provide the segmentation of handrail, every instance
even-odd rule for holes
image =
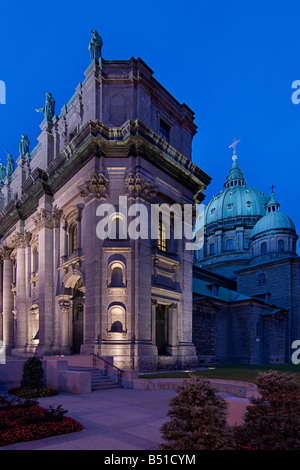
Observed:
[[[96,360],[98,359],[102,360],[105,363],[104,368],[105,374],[107,377],[108,373],[108,367],[109,365],[118,370],[118,384],[121,385],[121,383],[122,375],[124,371],[108,361],[100,356],[94,353],[90,353],[93,357],[93,367],[96,368]]]

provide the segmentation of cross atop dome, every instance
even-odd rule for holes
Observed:
[[[235,137],[233,142],[229,147],[229,148],[233,148],[233,153],[232,160],[235,161],[237,160],[236,149],[237,144],[241,141],[239,139],[238,141]]]

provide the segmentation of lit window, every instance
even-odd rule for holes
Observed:
[[[159,224],[158,243],[158,249],[164,252],[168,251],[167,250],[167,245],[166,232],[166,228],[164,224],[163,224],[161,220]]]
[[[77,225],[75,225],[71,230],[71,252],[75,252],[77,249]]]
[[[170,128],[165,122],[161,120],[160,123],[160,136],[165,140],[168,142],[169,142],[170,132]]]

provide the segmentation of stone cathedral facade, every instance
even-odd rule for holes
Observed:
[[[47,93],[45,105],[40,109],[43,119],[37,145],[30,152],[27,135],[22,136],[19,156],[0,178],[0,250],[1,255],[0,286],[0,334],[7,353],[12,355],[97,354],[101,356],[113,356],[115,366],[153,370],[159,367],[180,367],[197,364],[196,351],[192,341],[192,304],[193,252],[185,249],[183,240],[170,239],[166,238],[161,224],[157,240],[126,237],[102,240],[97,236],[98,208],[105,203],[115,205],[116,227],[122,225],[124,214],[119,208],[120,196],[127,196],[128,208],[137,203],[148,207],[152,204],[195,204],[203,199],[203,193],[211,178],[192,162],[192,139],[196,132],[193,111],[186,105],[180,103],[154,79],[152,70],[140,59],[114,61],[102,59],[95,37],[90,46],[91,62],[85,73],[85,78],[58,116],[55,112],[55,102],[51,93]]]

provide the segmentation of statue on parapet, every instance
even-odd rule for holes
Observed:
[[[20,145],[19,149],[21,158],[25,160],[26,159],[30,160],[29,149],[30,142],[27,135],[26,134],[22,134],[21,137]]]
[[[103,41],[101,37],[102,36],[99,36],[98,32],[92,29],[91,31],[92,35],[92,38],[90,42],[89,47],[91,57],[91,61],[97,60],[95,61],[97,61],[102,57],[101,52],[102,47],[103,45]]]
[[[15,163],[13,159],[11,154],[9,154],[6,150],[7,156],[7,160],[6,175],[9,180],[10,180],[14,171],[15,167]]]
[[[6,168],[1,162],[0,164],[0,185],[2,186],[4,185],[4,181],[6,176]]]
[[[44,116],[44,118],[48,121],[52,121],[53,116],[54,118],[55,106],[55,101],[50,92],[47,92],[46,95],[46,100],[44,106],[35,110],[38,112],[42,112]]]

